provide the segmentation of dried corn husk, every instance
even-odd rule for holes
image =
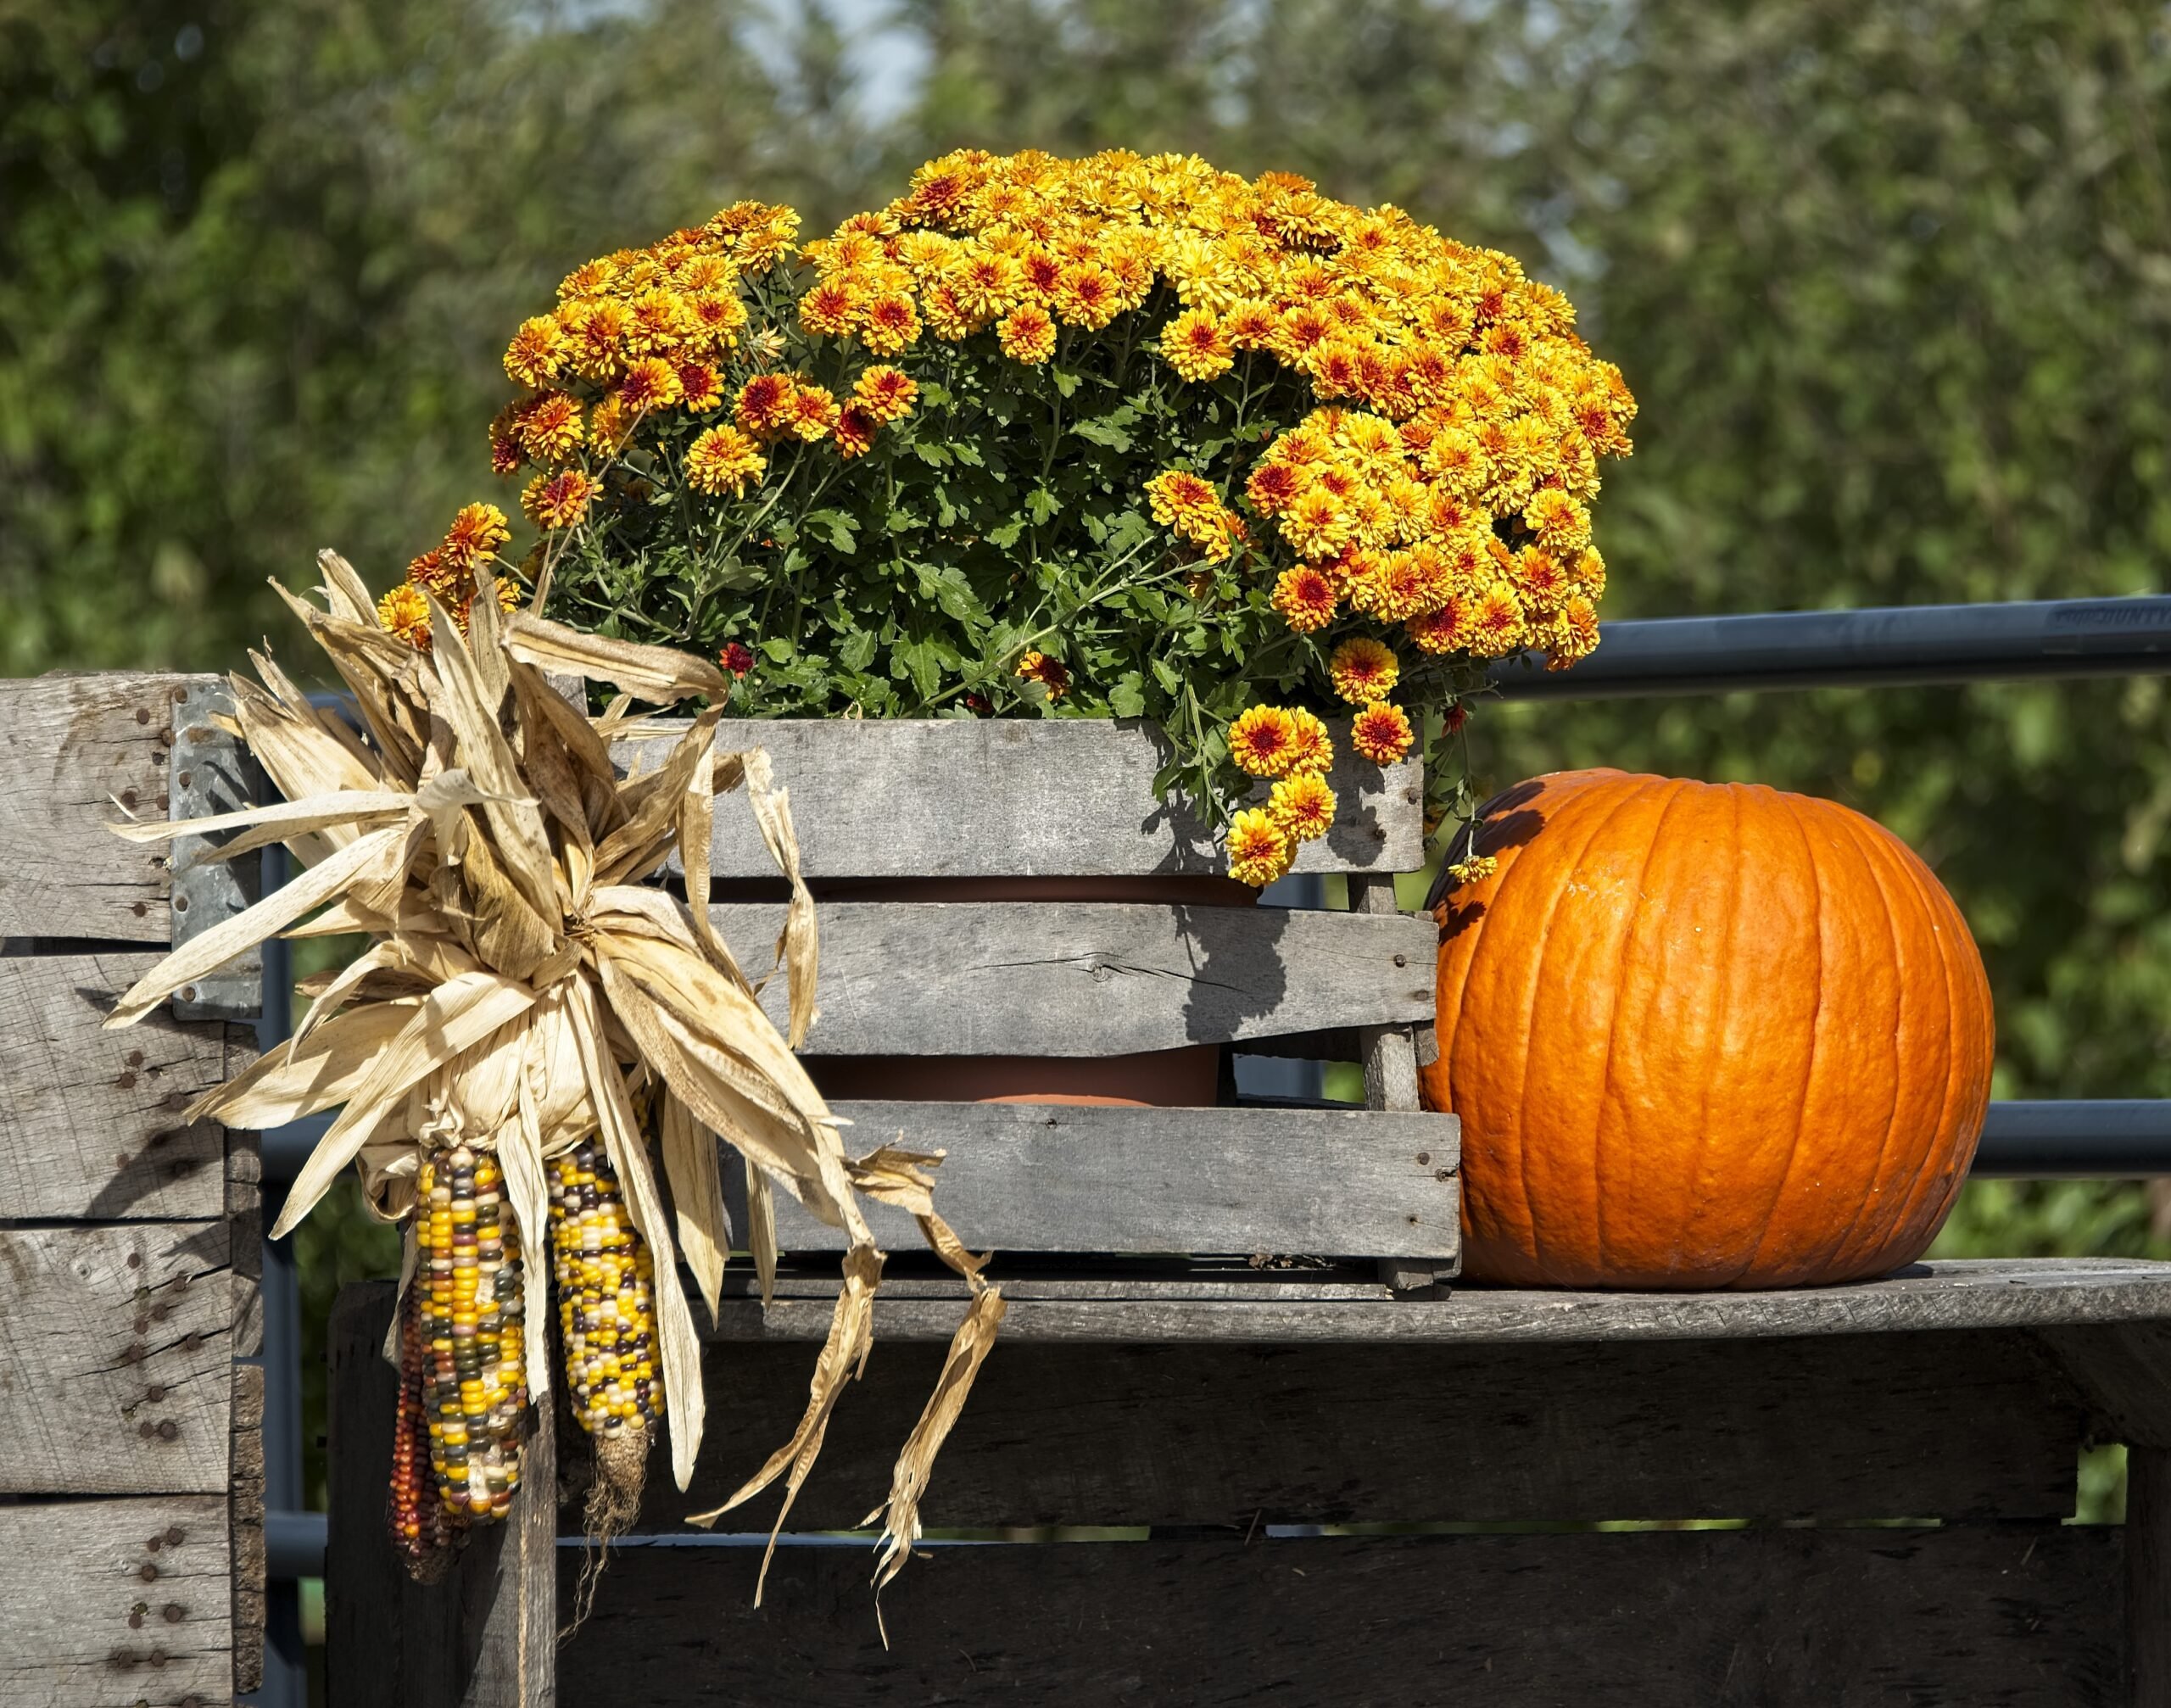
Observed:
[[[800,1428],[718,1513],[784,1478],[779,1532],[846,1381],[864,1366],[882,1263],[861,1208],[862,1195],[910,1208],[931,1247],[969,1283],[973,1298],[935,1393],[900,1457],[884,1518],[878,1588],[908,1557],[928,1468],[991,1345],[1003,1302],[933,1208],[929,1158],[884,1150],[856,1163],[845,1155],[837,1123],[793,1052],[816,1018],[817,932],[787,799],[763,751],[714,751],[728,683],[716,667],[675,652],[581,634],[476,597],[468,635],[433,606],[433,651],[416,654],[378,631],[366,589],[343,559],[323,553],[322,606],[287,598],[359,702],[363,733],[317,707],[267,659],[252,655],[262,685],[234,678],[237,728],[287,801],[209,821],[114,827],[137,841],[224,828],[241,835],[208,859],[281,840],[307,868],[287,886],[166,957],[121,998],[107,1024],[128,1025],[189,981],[273,935],[366,929],[377,941],[357,963],[321,985],[292,1039],[192,1107],[187,1116],[257,1128],[341,1107],[288,1197],[274,1236],[287,1232],[352,1163],[377,1214],[406,1218],[423,1152],[451,1144],[496,1152],[525,1248],[549,1250],[544,1162],[600,1134],[640,1233],[656,1253],[656,1290],[673,1476],[686,1487],[703,1427],[699,1342],[673,1253],[685,1258],[713,1317],[730,1242],[712,1133],[734,1145],[750,1165],[749,1242],[766,1300],[776,1259],[768,1192],[779,1187],[849,1237],[842,1288]],[[773,959],[787,977],[790,1038],[780,1035],[707,916],[709,845],[717,799],[742,786],[792,896]],[[614,774],[606,744],[629,719],[627,695],[655,704],[708,699],[661,767],[629,779]],[[622,699],[593,721],[551,691],[544,668],[615,685]],[[633,1106],[640,1085],[656,1086],[667,1208]],[[545,1309],[527,1313],[530,1386],[546,1392]],[[690,907],[651,882],[675,854],[685,874]]]

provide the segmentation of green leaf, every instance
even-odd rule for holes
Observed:
[[[1047,371],[1060,396],[1067,399],[1075,393],[1080,382],[1080,374],[1069,370],[1051,366]]]
[[[1063,508],[1062,502],[1052,491],[1045,487],[1036,488],[1027,495],[1025,501],[1026,510],[1037,525],[1045,526]]]
[[[871,630],[859,629],[846,635],[838,646],[838,658],[848,668],[855,672],[864,672],[872,662],[876,649],[876,637]]]
[[[1140,677],[1136,671],[1125,673],[1110,690],[1108,697],[1110,712],[1118,717],[1143,717],[1146,710],[1146,701]]]
[[[825,539],[834,550],[849,556],[857,550],[857,536],[852,518],[840,509],[823,509],[808,513],[802,520],[802,526],[819,537]]]

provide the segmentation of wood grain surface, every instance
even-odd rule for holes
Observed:
[[[128,814],[163,820],[167,812],[167,756],[175,689],[213,679],[162,673],[114,672],[0,680],[0,937],[78,938],[117,942],[165,943],[170,939],[169,879],[161,848],[122,841],[104,827]]]
[[[0,1034],[6,1056],[0,1078],[0,1220],[206,1220],[223,1214],[226,1132],[214,1122],[181,1125],[181,1110],[244,1064],[248,1058],[229,1049],[227,1027],[215,1023],[180,1024],[162,1011],[124,1030],[100,1030],[114,999],[154,963],[155,952],[113,952],[0,958]]]
[[[1315,1028],[1431,1019],[1437,929],[1427,918],[1268,907],[1102,903],[830,901],[819,905],[821,1015],[806,1041],[807,1055],[996,1055],[1093,1057],[1215,1044]],[[741,902],[711,909],[723,935],[749,971],[766,967],[784,916],[782,906]],[[780,1024],[786,1016],[784,980],[776,979],[765,993],[765,1005]]]
[[[767,1708],[846,1708],[859,1704],[1153,1705],[1153,1708],[1392,1708],[1439,1702],[1470,1708],[1554,1708],[1573,1704],[1697,1705],[1697,1708],[2073,1708],[2125,1702],[2120,1529],[2040,1523],[1928,1528],[1144,1541],[926,1548],[883,1598],[890,1646],[878,1638],[862,1549],[799,1547],[779,1555],[761,1610],[751,1607],[759,1548],[646,1547],[617,1551],[590,1618],[561,1654],[561,1688],[570,1703],[624,1700],[629,1668],[638,1668],[643,1704],[761,1703]]]
[[[387,1498],[398,1374],[381,1354],[393,1309],[394,1288],[386,1282],[343,1287],[330,1322],[329,1488],[325,1654],[330,1708],[550,1708],[557,1699],[556,1460],[550,1418],[542,1414],[522,1449],[522,1483],[506,1523],[477,1527],[455,1568],[443,1582],[425,1588],[412,1582],[387,1537]],[[611,1700],[639,1701],[644,1693],[634,1689]],[[567,1700],[582,1704],[599,1699],[578,1694]]]
[[[234,1690],[227,1506],[224,1495],[170,1496],[0,1505],[0,1610],[4,1610],[4,1638],[0,1638],[0,1700],[13,1708],[128,1708],[139,1703],[168,1708],[188,1700],[207,1708],[232,1702]]]
[[[1321,1300],[1158,1300],[1143,1284],[1128,1299],[1022,1299],[1012,1306],[1002,1327],[1003,1341],[1352,1342],[1488,1342],[1789,1337],[1984,1327],[2043,1328],[2079,1325],[2171,1321],[2171,1264],[2137,1259],[1960,1259],[1915,1264],[1883,1281],[1792,1292],[1676,1294],[1522,1291],[1457,1284],[1441,1301],[1356,1298]],[[728,1302],[712,1336],[723,1340],[823,1340],[832,1313],[824,1298],[779,1299],[765,1315],[757,1303]],[[957,1306],[947,1298],[885,1298],[874,1305],[877,1340],[949,1339]]]
[[[1215,837],[1182,806],[1164,804],[1152,782],[1164,757],[1153,732],[1142,723],[1084,719],[729,720],[717,730],[720,751],[762,745],[771,754],[777,781],[790,792],[806,873],[811,877],[1010,877],[1209,873],[1225,869]],[[1329,777],[1339,799],[1333,831],[1299,851],[1298,872],[1414,871],[1423,864],[1420,767],[1414,758],[1383,769],[1354,754],[1342,722],[1333,723],[1337,761]],[[721,878],[772,878],[777,871],[742,801],[723,801],[717,810],[712,869]],[[613,752],[619,764],[661,764],[664,739],[622,742]]]
[[[2022,1336],[1977,1331],[1822,1339],[1484,1346],[1110,1346],[997,1343],[939,1463],[923,1510],[928,1524],[951,1527],[1387,1522],[1722,1519],[2057,1518],[2073,1512],[2082,1407]],[[940,1366],[942,1348],[878,1344],[867,1373],[839,1402],[819,1463],[790,1516],[797,1531],[852,1527],[874,1504]],[[653,1489],[642,1527],[678,1529],[684,1513],[717,1506],[797,1421],[812,1348],[710,1345],[705,1360],[709,1430],[692,1490]],[[769,1522],[766,1502],[736,1522],[748,1530]]]
[[[855,1156],[882,1145],[948,1153],[937,1171],[937,1202],[945,1219],[971,1249],[1030,1252],[1401,1254],[1450,1257],[1459,1249],[1459,1125],[1451,1115],[1269,1109],[1073,1108],[1047,1105],[842,1102],[834,1112],[852,1122],[845,1141]],[[846,1239],[780,1193],[776,1201],[778,1241],[785,1252],[843,1251]],[[920,1242],[907,1214],[871,1204],[868,1222],[890,1250],[911,1250]]]
[[[233,1295],[228,1268],[228,1226],[224,1221],[0,1229],[0,1493],[215,1493],[224,1499],[230,1463]]]

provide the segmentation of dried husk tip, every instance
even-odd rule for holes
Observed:
[[[777,1262],[769,1193],[780,1189],[849,1237],[840,1294],[799,1429],[708,1521],[784,1479],[771,1552],[846,1381],[864,1366],[883,1258],[863,1218],[862,1198],[902,1206],[972,1294],[935,1393],[901,1453],[882,1517],[876,1587],[892,1579],[911,1551],[929,1467],[991,1347],[1004,1303],[933,1207],[933,1157],[884,1148],[855,1162],[845,1154],[836,1121],[793,1052],[816,1017],[817,930],[788,801],[763,750],[716,751],[728,683],[716,666],[674,651],[587,634],[474,597],[467,634],[433,605],[432,650],[420,653],[378,629],[367,589],[343,558],[321,553],[321,606],[281,591],[354,696],[360,728],[317,706],[267,657],[252,655],[261,683],[232,678],[237,731],[286,798],[282,803],[181,823],[115,825],[133,840],[234,831],[206,860],[283,842],[304,869],[292,882],[166,957],[121,997],[107,1024],[131,1024],[184,985],[272,937],[367,932],[371,946],[346,969],[308,985],[310,1005],[293,1035],[186,1114],[248,1129],[340,1108],[294,1184],[273,1235],[287,1233],[351,1164],[378,1216],[410,1219],[422,1157],[457,1145],[497,1156],[506,1214],[527,1253],[549,1251],[547,1164],[579,1144],[600,1141],[640,1237],[653,1253],[656,1320],[673,1478],[686,1488],[704,1427],[700,1346],[676,1260],[684,1258],[713,1318],[730,1245],[714,1138],[731,1143],[748,1165],[750,1246],[766,1303]],[[742,790],[792,896],[773,963],[786,974],[789,1035],[781,1035],[708,916],[710,842],[717,796]],[[659,706],[706,698],[658,767],[622,779],[609,758],[627,696]],[[591,1527],[608,1535],[637,1511],[650,1432],[645,1426],[604,1448],[589,1509]],[[553,691],[546,671],[611,684],[622,697],[611,716],[594,720]],[[547,1310],[525,1313],[527,1388],[548,1393]],[[661,1181],[634,1106],[635,1093],[655,1097]],[[685,902],[653,882],[675,855],[685,876]]]

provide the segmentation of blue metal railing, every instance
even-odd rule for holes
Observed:
[[[1623,622],[1603,625],[1600,651],[1568,673],[1548,673],[1532,658],[1505,660],[1493,671],[1494,684],[1510,699],[1584,699],[1827,687],[1867,687],[2171,673],[2171,595],[2119,599],[1896,608]],[[268,1708],[300,1708],[304,1700],[293,1580],[323,1573],[325,1515],[300,1511],[299,1303],[290,1250],[267,1245],[265,1265],[268,1573],[274,1585],[265,1688],[255,1700]],[[2171,1101],[2069,1101],[1992,1103],[1973,1173],[1988,1177],[2131,1178],[2171,1173]],[[267,1224],[290,1181],[325,1126],[321,1118],[263,1135]],[[284,944],[265,956],[266,1013],[259,1033],[265,1047],[287,1035]],[[282,867],[266,870],[267,886],[284,876]]]

